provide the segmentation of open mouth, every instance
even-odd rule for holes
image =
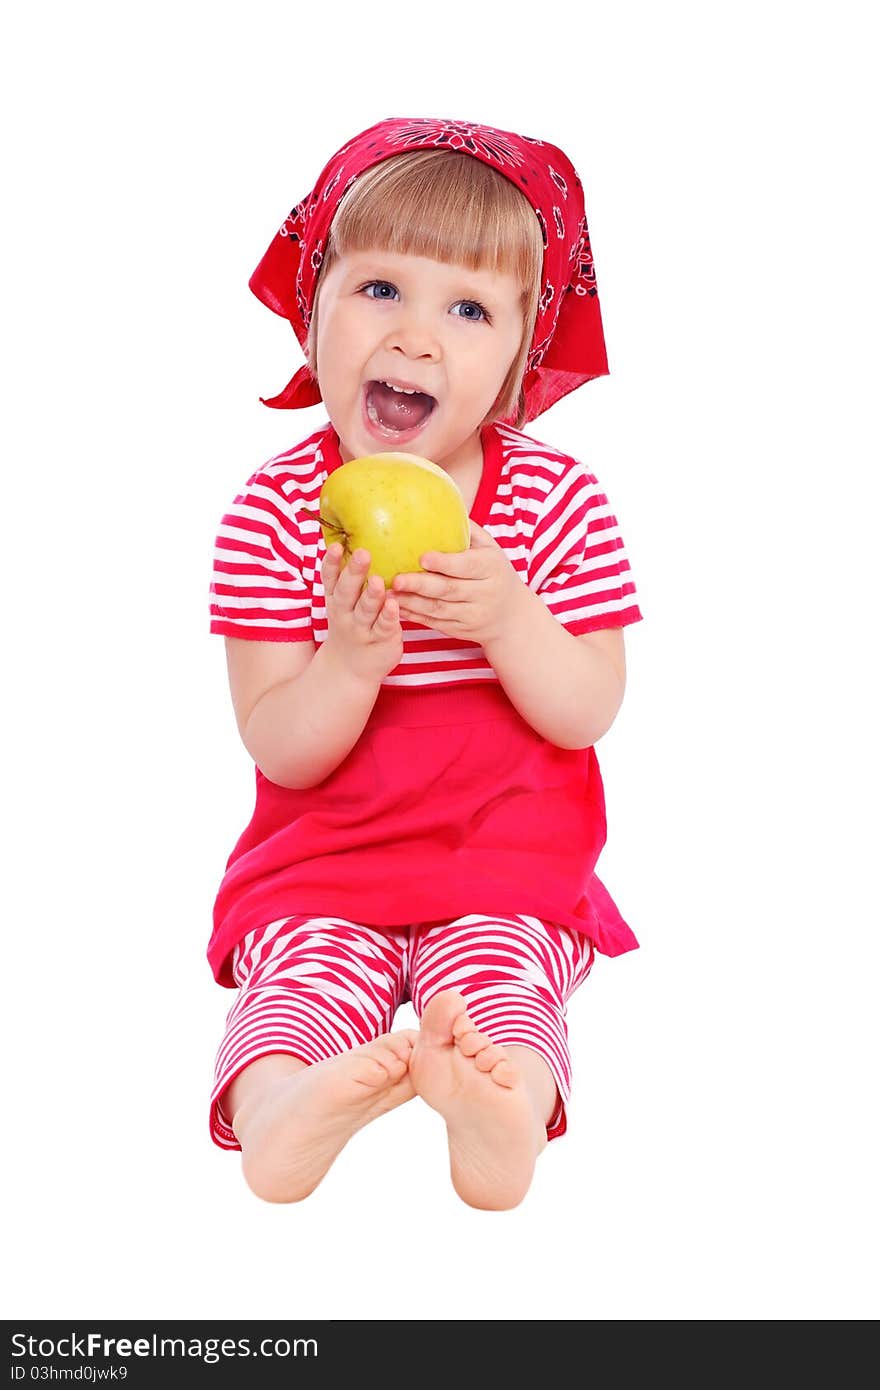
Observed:
[[[364,413],[369,426],[378,437],[400,443],[405,442],[416,435],[424,426],[438,404],[434,397],[421,391],[394,386],[384,381],[376,380],[367,383],[364,393]]]

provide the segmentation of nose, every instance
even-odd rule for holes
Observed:
[[[395,322],[386,339],[386,347],[414,360],[438,361],[442,352],[438,337],[429,324],[426,317],[413,310],[404,310],[395,316]]]

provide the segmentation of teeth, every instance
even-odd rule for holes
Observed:
[[[389,382],[381,382],[395,392],[406,394],[423,394],[412,388],[404,388],[394,385]]]

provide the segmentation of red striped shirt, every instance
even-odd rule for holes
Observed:
[[[515,570],[568,631],[576,634],[628,625],[642,618],[628,560],[616,518],[599,483],[585,464],[506,425],[494,424],[483,429],[484,473],[470,516],[500,543]],[[326,550],[318,521],[305,512],[317,513],[321,488],[329,472],[341,462],[335,430],[328,424],[288,451],[273,458],[251,476],[222,519],[215,543],[210,611],[210,633],[260,641],[326,640],[328,627],[320,570]],[[478,644],[448,637],[434,629],[405,621],[403,658],[382,684],[407,687],[497,679]]]

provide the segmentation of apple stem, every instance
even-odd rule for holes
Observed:
[[[313,520],[318,520],[322,526],[341,535],[347,535],[344,529],[324,518],[318,512],[302,509],[302,515]]]

